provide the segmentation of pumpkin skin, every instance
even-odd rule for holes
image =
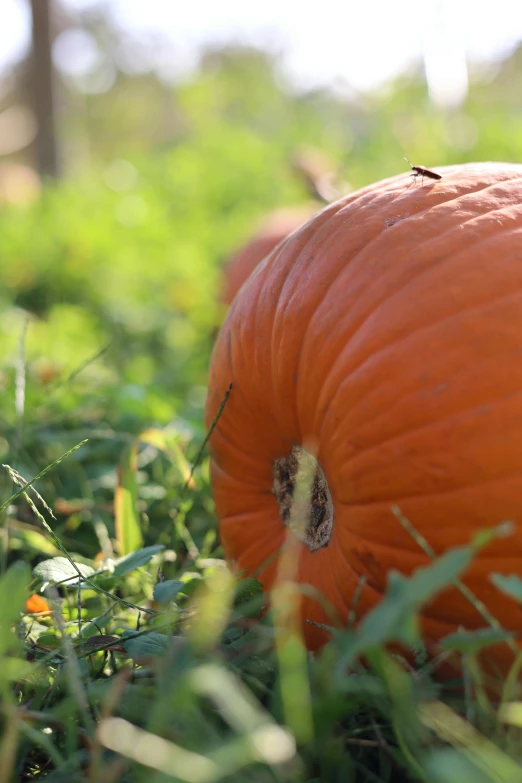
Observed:
[[[275,210],[267,216],[255,234],[241,247],[235,253],[226,264],[224,270],[224,285],[221,298],[224,304],[230,305],[242,285],[261,261],[282,241],[291,233],[298,228],[320,209],[320,204],[308,204],[301,206]]]
[[[517,604],[489,583],[490,572],[521,573],[522,561],[522,165],[484,163],[438,168],[443,179],[410,185],[410,175],[394,177],[351,194],[324,209],[267,257],[236,296],[216,343],[211,364],[206,420],[210,427],[231,381],[233,389],[210,439],[211,479],[223,546],[238,572],[255,573],[268,593],[276,575],[278,552],[287,534],[272,490],[274,462],[289,453],[293,445],[313,441],[333,499],[335,519],[329,545],[312,551],[299,541],[298,581],[316,588],[336,611],[340,624],[346,621],[360,577],[366,577],[356,609],[358,619],[382,597],[390,568],[408,574],[429,560],[390,511],[395,504],[438,554],[469,541],[477,531],[513,519],[515,532],[486,546],[463,579],[506,629],[518,631],[522,614]],[[420,623],[428,646],[461,626],[470,630],[487,625],[475,608],[453,588],[441,593],[423,612]],[[323,604],[309,594],[301,603],[304,636],[309,649],[318,649],[329,637],[326,631],[304,620],[333,624]],[[497,645],[489,653],[504,668],[511,654],[506,645]]]

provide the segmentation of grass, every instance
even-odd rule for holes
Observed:
[[[91,124],[89,171],[52,187],[46,184],[35,203],[0,208],[0,464],[0,516],[0,782],[45,780],[51,783],[132,783],[240,781],[251,783],[409,783],[514,783],[522,780],[520,658],[503,682],[500,703],[494,703],[478,653],[491,644],[513,642],[485,611],[483,631],[447,637],[439,658],[429,661],[419,637],[417,617],[431,595],[451,583],[482,611],[460,575],[485,538],[438,558],[396,508],[397,524],[408,530],[431,563],[408,579],[391,574],[387,596],[359,625],[333,633],[331,642],[316,655],[305,651],[295,615],[301,592],[292,582],[291,557],[276,588],[274,611],[265,612],[261,584],[231,575],[224,560],[209,485],[202,412],[208,357],[219,311],[220,266],[269,209],[309,198],[288,162],[295,149],[310,144],[328,153],[355,187],[400,171],[405,147],[412,159],[447,163],[465,160],[520,159],[522,134],[512,132],[519,91],[508,68],[486,83],[472,83],[468,104],[451,117],[434,114],[421,81],[400,79],[390,92],[348,104],[322,93],[290,98],[268,58],[232,52],[174,91],[180,124],[157,147],[155,115],[164,122],[165,95],[119,78],[111,93],[89,97]],[[462,679],[441,685],[437,669],[449,656],[462,662]],[[491,574],[494,585],[522,604],[522,580]],[[121,116],[139,117],[141,125],[121,123]],[[118,184],[118,170],[131,175]]]
[[[522,710],[512,677],[500,706],[492,704],[477,657],[479,650],[507,636],[492,621],[483,633],[452,635],[445,654],[462,656],[465,676],[459,691],[440,684],[436,678],[437,661],[427,661],[419,638],[417,618],[422,605],[441,588],[459,582],[460,574],[489,536],[445,554],[408,578],[391,575],[388,595],[357,627],[334,632],[331,642],[315,656],[305,651],[296,617],[300,588],[281,578],[272,610],[260,616],[264,601],[261,585],[254,579],[237,580],[224,562],[208,503],[208,483],[203,440],[168,450],[170,432],[158,428],[144,433],[124,450],[112,492],[116,524],[113,537],[100,521],[94,525],[100,553],[90,558],[69,547],[68,521],[87,510],[41,497],[33,485],[67,472],[90,444],[85,441],[69,449],[30,482],[5,465],[16,489],[1,505],[4,532],[12,543],[33,532],[47,542],[50,558],[35,557],[32,573],[18,550],[6,549],[8,566],[0,580],[0,628],[2,712],[0,780],[94,783],[179,781],[198,783],[221,781],[328,781],[461,783],[465,780],[500,783],[520,781]],[[153,545],[143,520],[154,515],[157,470],[175,462],[178,473],[177,489],[168,502],[174,534]],[[408,661],[387,647],[391,641],[416,652]],[[46,603],[36,607],[26,603],[30,593],[45,595]],[[516,594],[521,585],[513,578],[502,587]],[[31,524],[19,522],[31,512]],[[401,523],[416,535],[397,511]],[[287,560],[285,574],[293,573]]]
[[[509,534],[505,526],[439,558],[396,508],[395,515],[431,563],[408,578],[390,574],[387,597],[357,626],[334,632],[330,644],[314,655],[303,646],[297,615],[301,588],[293,583],[292,546],[286,552],[269,612],[259,582],[234,576],[225,563],[211,497],[202,414],[202,373],[164,340],[157,325],[134,338],[123,329],[115,338],[112,326],[93,333],[78,309],[40,320],[15,309],[16,318],[3,320],[13,352],[0,377],[0,410],[4,424],[0,444],[0,737],[0,782],[42,780],[85,783],[240,782],[447,783],[509,783],[520,780],[522,707],[517,682],[520,659],[504,682],[500,704],[494,704],[478,654],[493,643],[514,644],[460,580],[463,569],[492,536]],[[418,615],[431,595],[452,584],[482,613],[485,628],[475,634],[457,633],[447,638],[439,659],[428,660],[419,636]],[[439,683],[437,668],[447,657],[461,658],[463,677],[458,684]],[[493,574],[494,585],[522,603],[522,580]],[[206,365],[210,341],[204,327],[194,331],[190,352],[201,350],[197,365]],[[55,335],[62,348],[58,356],[47,350]],[[158,303],[158,322],[167,322],[170,313]],[[182,318],[194,325],[198,317],[189,309]],[[306,506],[306,480],[298,501]],[[172,370],[164,359],[172,351]]]

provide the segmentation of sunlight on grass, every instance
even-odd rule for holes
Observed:
[[[394,505],[389,521],[426,562],[409,576],[397,552],[398,571],[378,575],[386,593],[370,612],[361,597],[376,588],[369,576],[358,577],[346,628],[330,597],[299,581],[302,539],[310,519],[313,460],[301,458],[274,588],[266,595],[255,573],[241,579],[224,560],[209,478],[208,438],[235,391],[233,376],[209,432],[202,424],[209,358],[226,309],[221,300],[225,262],[273,209],[320,209],[325,198],[296,169],[298,150],[313,150],[328,161],[330,184],[349,190],[403,170],[405,150],[413,162],[440,165],[468,159],[521,159],[519,52],[497,70],[472,80],[467,104],[451,114],[427,111],[423,81],[413,70],[378,95],[353,95],[347,91],[292,94],[275,58],[242,45],[206,52],[198,69],[176,84],[145,70],[136,75],[119,68],[122,42],[99,10],[88,23],[116,77],[108,93],[83,94],[69,81],[61,105],[68,175],[56,183],[45,182],[25,205],[0,202],[0,529],[0,779],[57,783],[156,783],[160,781],[259,783],[519,783],[522,779],[521,640],[504,629],[463,579],[478,550],[510,532],[509,524],[488,530],[464,545],[440,553]],[[421,635],[424,606],[451,585],[475,609],[483,628],[448,631],[432,655]],[[310,654],[303,639],[304,605],[319,602],[331,639],[324,649]],[[505,574],[497,562],[487,576],[491,591],[499,590],[512,601],[514,617],[522,605],[522,580],[514,563]],[[515,661],[505,675],[485,668],[489,647],[500,644]]]

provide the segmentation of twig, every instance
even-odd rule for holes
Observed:
[[[200,448],[197,453],[193,463],[188,477],[180,492],[180,498],[182,498],[190,485],[194,473],[201,460],[208,442],[222,414],[226,404],[230,396],[233,387],[233,383],[230,383],[222,401],[206,435]]]

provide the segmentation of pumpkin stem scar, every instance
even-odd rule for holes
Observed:
[[[297,445],[292,447],[288,456],[275,460],[273,466],[273,491],[278,503],[282,522],[312,551],[327,546],[330,540],[334,521],[334,506],[326,477],[317,459],[301,446]],[[307,485],[305,489],[306,495],[306,506],[296,514],[296,509],[299,504],[299,500],[296,486],[300,486],[300,495],[303,495],[303,485]]]

